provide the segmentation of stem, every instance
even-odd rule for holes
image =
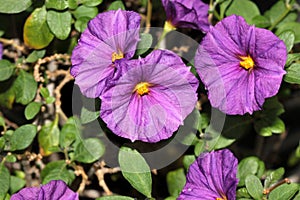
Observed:
[[[158,41],[156,47],[155,45],[155,49],[158,49],[160,45],[160,44],[165,37],[168,33],[174,30],[176,30],[176,27],[171,24],[170,22],[166,21],[165,20],[164,28],[163,32]]]
[[[285,12],[270,26],[272,27],[269,27],[269,30],[273,30],[287,15],[290,11],[291,10],[291,6],[289,5],[287,5],[286,8]]]
[[[152,11],[152,0],[148,0],[147,7],[147,12],[146,23],[146,27],[144,33],[148,33],[150,29],[151,25]]]

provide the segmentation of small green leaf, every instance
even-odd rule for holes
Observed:
[[[45,98],[49,97],[50,93],[48,89],[43,87],[40,89],[40,94],[41,94],[43,98]]]
[[[0,6],[0,13],[4,13],[11,14],[19,13],[23,11],[24,11],[31,6],[32,2],[31,0],[3,0],[5,1],[1,1]]]
[[[62,180],[68,184],[71,184],[75,178],[74,172],[68,170],[66,167],[67,166],[65,161],[59,160],[61,161],[55,161],[48,163],[41,173],[42,183],[45,184],[52,180]]]
[[[224,15],[230,4],[231,4],[232,0],[226,0],[221,3],[220,4],[220,14],[221,18],[224,18]]]
[[[262,136],[266,136],[264,137],[271,136],[273,132],[278,134],[284,132],[285,128],[285,124],[284,123],[280,118],[276,117],[274,118],[262,118],[261,120],[255,121],[254,126],[255,130]]]
[[[100,113],[100,111],[91,111],[87,109],[84,107],[82,107],[81,112],[81,117],[80,115],[81,122],[82,124],[86,124],[95,120],[99,117]]]
[[[176,200],[178,198],[171,196],[168,197],[163,200]]]
[[[53,169],[62,169],[66,168],[66,162],[64,160],[60,160],[58,161],[54,161],[50,162],[45,166],[41,172],[41,177],[42,181]]]
[[[74,160],[85,163],[91,163],[97,160],[104,154],[105,148],[103,144],[99,139],[95,138],[90,138],[83,140],[79,143],[76,145],[74,153]]]
[[[282,40],[283,40],[286,46],[288,52],[291,51],[292,47],[293,48],[295,37],[295,35],[293,31],[285,31],[281,33],[278,37]]]
[[[292,198],[296,193],[299,189],[299,188],[298,184],[294,183],[290,183],[292,184],[285,184],[278,187],[272,191],[269,195],[269,200],[288,200],[292,199]]]
[[[284,77],[284,81],[288,82],[289,83],[296,84],[300,84],[300,64],[298,63],[294,63],[292,64],[288,67],[286,68],[286,72],[287,72],[285,76]]]
[[[63,10],[67,8],[68,8],[68,0],[46,0],[45,4],[47,9],[52,8],[58,10]]]
[[[25,109],[25,116],[27,120],[30,120],[34,118],[39,112],[42,105],[41,103],[37,102],[32,102],[28,104]]]
[[[249,194],[255,199],[257,200],[261,200],[263,195],[263,187],[261,182],[259,178],[253,175],[248,175],[245,180],[245,185],[247,189]]]
[[[243,188],[239,188],[236,193],[236,197],[239,199],[240,198],[244,198],[242,197],[247,198],[251,198],[250,194],[249,194],[247,189],[244,187]]]
[[[169,193],[171,196],[178,197],[184,186],[186,182],[186,178],[183,167],[181,168],[176,170],[168,172],[167,177],[167,184]]]
[[[275,183],[280,180],[283,176],[285,172],[284,168],[282,167],[280,168],[279,168],[273,171],[268,172],[265,179],[264,184],[264,188],[266,189],[268,188]]]
[[[117,0],[117,1],[112,2],[108,8],[107,10],[119,10],[117,9],[125,10],[125,7],[122,1]]]
[[[97,6],[103,2],[103,0],[81,0],[81,3],[87,6],[93,7]]]
[[[15,176],[11,176],[10,179],[10,189],[9,189],[11,194],[13,194],[17,192],[21,189],[26,185],[26,181],[25,180]]]
[[[68,0],[68,4],[70,9],[76,9],[78,7],[77,0]]]
[[[140,38],[140,40],[137,47],[136,54],[137,55],[141,55],[145,53],[152,45],[153,39],[151,34],[145,33],[141,33]]]
[[[57,38],[61,40],[65,40],[69,36],[71,29],[71,25],[72,17],[69,11],[62,12],[52,11],[48,11],[47,16],[47,23],[51,31]]]
[[[95,199],[98,200],[136,200],[134,198],[125,196],[113,195],[111,196],[105,196]]]
[[[300,60],[300,53],[294,53],[292,54],[288,54],[287,62],[286,63],[285,67],[287,68],[296,61]]]
[[[71,145],[76,139],[80,137],[79,129],[78,128],[75,124],[70,124],[68,123],[64,125],[61,131],[59,141],[61,147],[65,148]]]
[[[5,198],[7,191],[8,193],[10,182],[10,175],[9,170],[5,167],[3,163],[0,163],[0,178],[1,176],[0,181],[0,199],[4,199]]]
[[[270,26],[271,25],[270,21],[267,17],[260,15],[258,15],[252,18],[252,22],[256,27],[265,28]]]
[[[271,8],[264,13],[264,17],[265,16],[270,19],[271,24],[275,24],[281,17],[282,16],[283,16],[286,9],[286,6],[284,2],[282,1],[277,1]]]
[[[75,23],[75,29],[80,32],[83,32],[87,27],[88,22],[92,19],[89,17],[81,17],[77,19]]]
[[[252,18],[255,16],[260,15],[260,12],[256,4],[253,2],[249,0],[236,0],[238,1],[233,1],[229,7],[226,12],[226,16],[233,15],[233,14],[242,16],[249,24],[253,24]]]
[[[244,158],[238,165],[238,171],[237,176],[239,180],[238,186],[244,186],[245,184],[245,180],[248,175],[255,175],[257,173],[259,165],[259,159],[255,157],[246,157],[248,158]]]
[[[32,101],[34,98],[36,94],[37,87],[37,83],[34,78],[33,75],[21,69],[17,78],[14,83],[14,87],[16,99],[16,102],[25,105]]]
[[[12,135],[10,139],[10,145],[11,151],[20,150],[22,150],[28,147],[32,142],[35,137],[37,132],[37,128],[35,125],[27,124],[16,129],[14,133]]]
[[[26,58],[26,62],[31,63],[36,62],[38,59],[43,58],[46,52],[46,50],[34,50],[33,52],[29,54],[30,55]]]
[[[89,7],[82,5],[78,7],[73,13],[74,17],[77,19],[78,19],[82,17],[87,17],[91,19],[95,17],[98,13],[98,9],[95,7]]]
[[[14,65],[7,60],[3,59],[1,60],[0,61],[0,81],[3,81],[9,79],[12,75],[14,71],[15,67]]]
[[[278,28],[275,33],[277,34],[275,35],[280,35],[282,33],[286,31],[293,31],[295,35],[294,43],[299,43],[300,41],[300,23],[298,22],[286,22],[288,23],[284,23],[279,26],[278,27]]]
[[[50,123],[46,124],[42,127],[40,132],[38,136],[38,142],[39,140],[41,154],[47,156],[51,154],[52,153],[51,148],[54,147],[58,147],[59,143],[59,137],[60,131],[57,124],[58,122],[58,117],[56,117],[54,121]]]
[[[25,23],[24,28],[23,35],[25,44],[35,49],[41,49],[49,45],[51,41],[52,41],[54,37],[52,33],[51,33],[46,21],[47,21],[47,12],[45,6],[41,7],[43,8],[36,8],[27,19]]]
[[[152,187],[152,179],[150,169],[147,163],[140,153],[125,146],[121,147],[119,153],[118,158],[121,170],[122,173],[125,179],[137,190],[149,198],[151,197]]]
[[[16,156],[12,154],[8,154],[5,158],[5,161],[8,162],[13,163],[17,161],[17,160]]]
[[[55,102],[55,97],[51,96],[47,97],[45,100],[46,104],[51,104]]]
[[[195,160],[196,159],[194,155],[185,155],[183,158],[183,165],[186,170],[188,170],[190,166]]]

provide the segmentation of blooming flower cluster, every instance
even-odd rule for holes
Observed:
[[[49,199],[58,200],[79,200],[78,194],[69,189],[65,183],[66,182],[64,182],[60,180],[55,180],[51,181],[47,184],[40,187],[35,187],[25,188],[20,191],[17,193],[11,196],[11,200],[51,200]]]
[[[182,124],[185,117],[192,112],[197,100],[197,96],[196,92],[198,85],[198,81],[188,68],[177,55],[169,51],[156,50],[151,53],[145,58],[131,59],[134,54],[139,37],[139,28],[140,18],[138,14],[133,12],[118,10],[100,14],[94,19],[89,22],[87,30],[83,32],[77,46],[74,50],[72,56],[72,65],[71,73],[75,78],[75,82],[80,88],[82,92],[85,96],[94,98],[99,97],[102,99],[100,116],[106,122],[108,127],[117,135],[131,140],[132,141],[139,140],[147,142],[156,142],[171,137],[173,133]],[[112,22],[107,22],[108,17]]]
[[[187,200],[185,199],[194,200],[204,199],[215,200],[230,200],[235,199],[236,193],[236,188],[238,183],[238,179],[236,178],[237,168],[238,161],[230,151],[225,149],[226,150],[213,151],[213,152],[201,154],[194,163],[192,163],[188,171],[187,177],[187,181],[183,189],[178,198],[178,200]]]

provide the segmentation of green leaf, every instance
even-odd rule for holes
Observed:
[[[134,198],[125,196],[113,195],[111,196],[105,196],[95,199],[98,200],[136,200]]]
[[[266,136],[264,137],[271,136],[273,132],[278,134],[284,132],[285,128],[285,124],[284,123],[280,118],[276,117],[274,118],[262,118],[261,120],[255,121],[254,126],[255,130],[262,136]]]
[[[35,49],[41,49],[49,45],[52,40],[53,40],[54,36],[50,31],[46,21],[47,21],[47,12],[45,6],[41,7],[43,8],[36,8],[27,19],[24,26],[23,36],[25,44]]]
[[[71,29],[72,16],[71,16],[70,12],[67,11],[63,12],[52,11],[48,11],[47,16],[47,23],[51,31],[58,39],[63,40],[67,39],[70,33]]]
[[[17,160],[16,156],[12,154],[8,154],[5,158],[5,161],[8,162],[13,163],[17,161]]]
[[[221,135],[218,137],[208,141],[208,145],[215,150],[224,148],[229,146],[237,140],[235,139],[231,139],[224,137]]]
[[[110,10],[119,10],[117,9],[125,10],[125,7],[122,1],[115,1],[113,2],[112,2],[109,6],[107,10],[109,11]]]
[[[40,151],[42,155],[46,156],[51,154],[52,153],[51,148],[54,147],[58,147],[59,143],[59,136],[60,132],[57,124],[58,122],[58,117],[56,117],[54,121],[50,123],[46,124],[42,127],[40,132],[38,136],[38,141],[40,145]]]
[[[285,31],[281,33],[278,37],[282,40],[283,40],[286,46],[288,52],[291,51],[292,47],[293,48],[295,37],[295,35],[293,31]]]
[[[289,83],[296,84],[300,84],[300,63],[295,63],[291,64],[288,68],[287,66],[286,71],[287,72],[285,76],[284,77],[284,81]]]
[[[230,4],[231,4],[232,0],[226,0],[221,3],[220,4],[220,14],[221,18],[223,18],[226,11]]]
[[[63,127],[60,134],[59,141],[61,147],[64,148],[65,148],[71,145],[76,139],[80,137],[80,135],[79,128],[74,124],[66,123]]]
[[[264,16],[268,18],[269,18],[271,24],[274,24],[281,18],[279,17],[283,16],[286,9],[285,3],[282,1],[277,1],[277,3],[276,3],[268,10],[264,13]]]
[[[45,184],[52,180],[62,180],[68,184],[71,184],[75,178],[74,172],[68,170],[66,167],[67,166],[65,161],[59,160],[61,161],[55,161],[48,163],[41,173],[42,183]]]
[[[249,194],[247,189],[244,187],[243,188],[239,188],[236,193],[236,197],[239,198],[245,197],[246,198],[251,198],[250,194]]]
[[[268,188],[275,183],[280,180],[283,176],[285,172],[284,168],[282,167],[280,168],[279,168],[275,170],[268,172],[265,179],[264,184],[264,188],[266,189]]]
[[[31,0],[2,0],[0,4],[0,13],[5,13],[12,14],[19,13],[23,11],[24,11],[31,6],[32,2]]]
[[[81,0],[81,3],[87,6],[88,6],[92,7],[97,6],[103,2],[103,0]]]
[[[33,75],[21,69],[17,78],[14,83],[15,97],[16,95],[16,102],[25,105],[32,101],[34,98],[36,94],[37,87],[37,83],[34,79]]]
[[[89,17],[81,17],[77,19],[75,23],[75,29],[80,32],[83,32],[87,27],[88,22],[92,19]]]
[[[238,171],[237,176],[239,180],[238,186],[244,186],[245,184],[245,180],[248,175],[255,175],[257,173],[259,166],[259,159],[256,157],[246,157],[248,158],[244,158],[238,165]]]
[[[295,53],[291,54],[288,54],[287,62],[286,63],[285,67],[287,68],[288,67],[296,61],[300,60],[300,53]]]
[[[12,109],[12,105],[13,105],[15,98],[15,93],[14,88],[12,83],[9,78],[9,80],[7,81],[3,81],[5,82],[0,83],[0,105],[7,108]]]
[[[87,17],[91,19],[95,17],[98,13],[98,9],[95,7],[89,7],[82,5],[78,7],[73,13],[74,17],[77,19],[78,19],[82,17]]]
[[[176,200],[178,198],[171,196],[168,197],[163,200]]]
[[[3,163],[0,163],[0,178],[1,176],[0,181],[0,199],[4,199],[5,198],[7,191],[8,193],[10,182],[10,175],[9,170],[5,167]]]
[[[300,23],[296,22],[286,22],[288,23],[284,23],[279,26],[278,27],[277,31],[276,32],[275,31],[276,35],[280,35],[282,33],[286,31],[290,31],[294,32],[295,36],[294,44],[295,43],[299,43],[300,41]]]
[[[82,124],[86,124],[95,120],[100,116],[100,111],[91,111],[87,109],[84,107],[83,106],[81,110],[81,114],[80,116],[81,122]]]
[[[255,199],[257,200],[261,200],[263,196],[263,187],[261,182],[259,178],[253,175],[248,175],[245,180],[245,185],[247,189],[249,194]]]
[[[149,198],[151,197],[152,187],[152,179],[150,169],[147,163],[140,153],[137,151],[124,146],[120,148],[118,158],[121,171],[125,179],[137,190]]]
[[[136,54],[137,55],[141,55],[145,53],[151,46],[153,41],[152,35],[148,33],[141,33],[140,38],[140,40],[137,47]]]
[[[269,195],[269,200],[288,200],[292,199],[292,198],[296,193],[299,189],[299,188],[298,184],[294,183],[290,183],[292,184],[285,184],[278,187],[272,191]]]
[[[26,62],[31,63],[36,62],[38,59],[43,58],[46,52],[46,50],[34,50],[34,51],[30,53],[28,57],[26,58]]]
[[[63,10],[67,8],[68,8],[68,0],[46,0],[45,4],[47,9],[52,8],[58,10]]]
[[[41,94],[43,98],[45,98],[49,97],[50,93],[48,89],[43,87],[40,89],[40,94]]]
[[[18,177],[14,176],[10,176],[10,187],[9,189],[11,194],[13,194],[17,192],[21,189],[26,185],[26,181]]]
[[[183,158],[183,165],[186,170],[188,170],[190,165],[194,162],[196,158],[195,157],[194,155],[185,155]]]
[[[45,100],[46,104],[51,104],[55,102],[55,97],[51,96],[47,97]]]
[[[76,9],[78,7],[77,0],[68,0],[68,4],[70,9]]]
[[[34,118],[39,112],[42,105],[41,103],[37,102],[32,102],[28,104],[25,109],[25,116],[27,120],[30,120]]]
[[[12,135],[10,139],[10,147],[11,151],[20,150],[22,150],[28,147],[32,142],[35,137],[37,132],[37,128],[35,125],[27,124],[16,129],[14,133]]]
[[[255,16],[260,15],[260,12],[258,8],[255,3],[249,0],[235,0],[237,1],[233,1],[229,7],[226,12],[226,16],[232,15],[234,14],[242,16],[249,24],[253,24],[252,18]]]
[[[258,15],[252,18],[252,22],[256,27],[265,28],[270,26],[271,25],[270,21],[267,17],[260,15]]]
[[[14,71],[15,67],[14,65],[7,60],[3,59],[1,60],[0,61],[0,81],[3,81],[9,79],[12,75]]]
[[[176,170],[168,172],[167,177],[167,184],[169,193],[171,196],[178,197],[184,186],[186,182],[186,178],[183,167],[181,168]]]
[[[97,160],[104,154],[105,148],[103,144],[99,139],[95,138],[90,138],[83,140],[79,143],[76,145],[74,153],[74,160],[85,163],[91,163]]]

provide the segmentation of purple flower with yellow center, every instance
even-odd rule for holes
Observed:
[[[141,58],[134,60],[123,60],[119,63],[118,70],[120,71],[115,73],[117,78],[113,87],[110,87],[101,97],[102,100],[100,114],[102,119],[106,122],[108,127],[117,135],[131,140],[132,141],[138,140],[153,143],[170,137],[183,123],[184,118],[192,111],[196,104],[197,99],[197,95],[196,91],[198,86],[198,81],[187,66],[182,62],[181,58],[172,52],[165,50],[155,50],[145,58]],[[121,72],[121,76],[116,74]]]
[[[248,25],[242,17],[233,15],[222,20],[213,27],[210,30],[204,38],[199,47],[195,57],[195,67],[202,81],[205,85],[208,91],[208,97],[212,106],[219,109],[227,114],[238,114],[253,113],[253,111],[260,110],[266,98],[276,95],[280,87],[283,75],[285,74],[284,67],[287,55],[287,51],[284,43],[269,30],[258,28]]]
[[[87,29],[83,32],[77,45],[73,50],[71,59],[72,63],[71,73],[75,78],[75,84],[77,84],[84,95],[91,98],[95,98],[100,96],[106,86],[106,81],[113,76],[116,66],[115,61],[122,59],[129,59],[134,55],[139,38],[140,16],[139,14],[131,11],[125,11],[118,9],[120,10],[104,12],[98,15],[88,23]]]
[[[238,183],[238,179],[236,177],[238,161],[235,157],[229,150],[225,149],[226,150],[213,151],[213,152],[201,154],[194,162],[190,167],[188,171],[186,183],[183,189],[178,198],[178,200],[198,200],[202,199],[209,200],[231,200],[236,199],[236,188]]]
[[[168,26],[178,28],[190,28],[200,30],[206,32],[208,31],[209,27],[208,16],[208,12],[209,8],[208,4],[203,3],[202,0],[162,0],[162,3],[164,8],[166,12],[166,14]]]
[[[79,200],[78,194],[69,189],[65,183],[66,182],[64,182],[60,180],[53,180],[46,184],[47,185],[43,185],[40,187],[35,187],[25,188],[20,191],[17,193],[11,196],[11,200],[47,200],[51,199],[56,200]]]

